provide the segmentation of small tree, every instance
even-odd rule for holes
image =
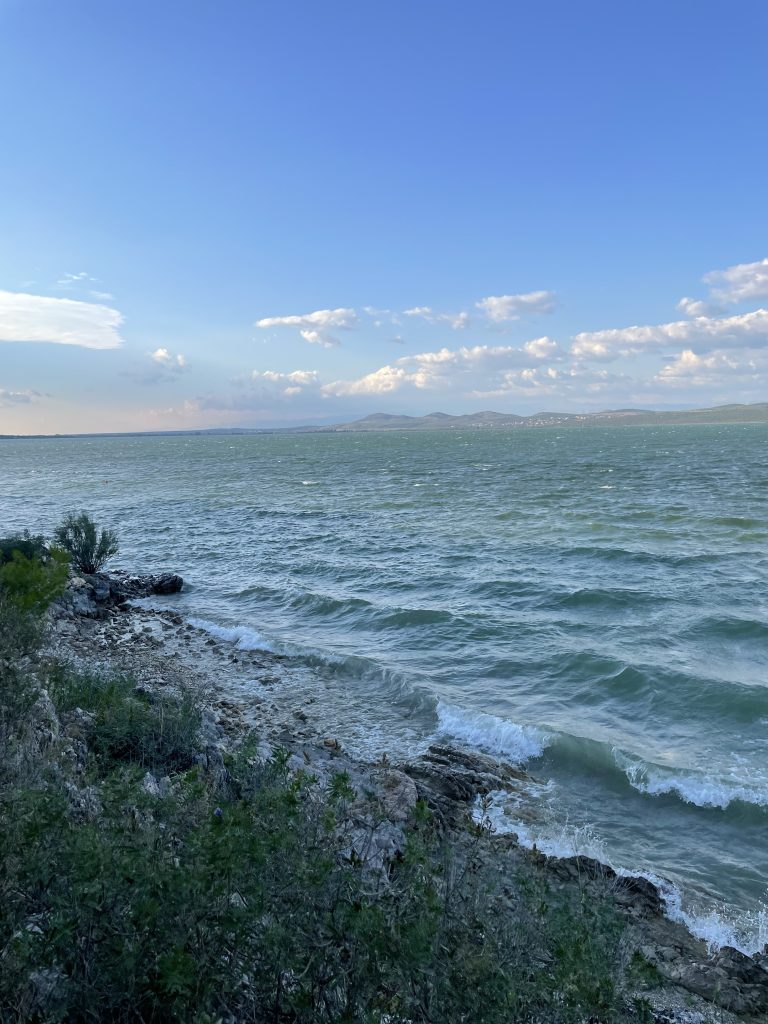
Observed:
[[[70,553],[74,567],[87,574],[97,573],[119,550],[117,536],[113,531],[106,529],[99,531],[93,520],[84,511],[78,514],[70,512],[65,517],[62,523],[53,532],[58,543]]]

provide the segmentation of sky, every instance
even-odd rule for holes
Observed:
[[[646,0],[642,3],[459,0],[162,0],[105,3],[101,0],[0,0],[0,434],[274,426],[347,421],[372,413],[591,411],[627,407],[670,409],[768,400],[768,5],[762,0]]]

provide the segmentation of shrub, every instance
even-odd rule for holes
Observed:
[[[16,552],[28,559],[43,558],[47,552],[45,541],[42,535],[31,535],[27,529],[22,534],[0,539],[0,565],[11,560]]]
[[[42,613],[63,591],[67,581],[69,566],[69,554],[62,548],[53,547],[43,555],[37,554],[28,557],[18,547],[13,550],[11,556],[0,565],[0,589],[8,599],[22,610],[35,613]]]
[[[55,539],[71,554],[74,567],[87,574],[98,572],[119,550],[117,536],[113,531],[106,529],[99,531],[93,520],[84,512],[79,513],[69,512],[54,532]]]
[[[124,675],[103,675],[77,671],[60,665],[51,672],[49,688],[57,712],[66,712],[78,707],[95,715],[90,745],[91,751],[105,771],[120,763],[129,763],[148,769],[170,772],[185,770],[193,765],[198,751],[197,736],[202,719],[191,694],[186,693],[178,700],[149,694],[137,688],[134,680]]]

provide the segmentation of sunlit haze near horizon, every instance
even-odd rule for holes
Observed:
[[[275,426],[348,421],[371,413],[583,411],[635,407],[663,410],[765,401],[768,396],[768,207],[765,183],[768,7],[758,2],[671,4],[447,2],[210,3],[0,0],[0,88],[4,97],[0,195],[0,434]]]

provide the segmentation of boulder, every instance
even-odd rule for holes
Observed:
[[[709,961],[686,963],[667,971],[662,970],[670,980],[734,1013],[755,1015],[765,1019],[762,1015],[768,1014],[768,971],[754,959],[730,947],[722,947]]]

